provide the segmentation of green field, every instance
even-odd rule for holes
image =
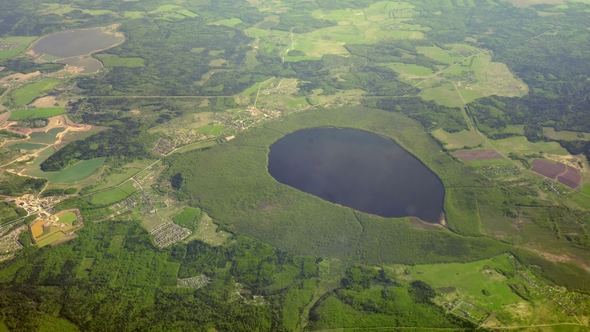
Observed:
[[[484,142],[484,138],[476,131],[470,131],[464,130],[460,132],[454,133],[448,133],[442,129],[438,129],[430,133],[437,139],[444,143],[445,148],[450,149],[462,149],[465,147],[475,147]]]
[[[0,50],[0,59],[4,59],[12,57],[26,50],[26,48],[38,37],[7,37],[5,38],[0,38],[0,43],[14,44],[10,49],[6,49]]]
[[[224,131],[225,127],[221,125],[207,125],[198,129],[198,132],[209,135],[210,134],[214,135],[218,135],[222,132]]]
[[[425,77],[433,74],[433,71],[429,68],[421,66],[414,64],[409,64],[394,62],[395,63],[390,63],[385,66],[390,68],[402,75],[402,78],[406,78]]]
[[[123,172],[117,172],[120,170],[115,170],[103,178],[102,181],[94,187],[92,188],[91,192],[101,190],[109,187],[118,185],[124,181],[128,179],[139,172],[142,168],[135,167],[125,168],[124,167]]]
[[[145,12],[139,11],[125,11],[123,14],[125,18],[130,18],[135,19],[144,17],[146,14]]]
[[[552,127],[543,127],[543,134],[547,137],[553,140],[590,140],[590,133],[579,132],[571,131],[557,131]]]
[[[62,114],[66,111],[61,108],[32,108],[34,109],[20,110],[12,111],[11,115],[9,120],[13,121],[26,119],[47,118]]]
[[[58,231],[37,242],[37,246],[42,247],[52,243],[53,242],[65,236],[64,232]]]
[[[77,219],[77,217],[75,213],[73,212],[66,212],[66,213],[60,216],[59,218],[59,222],[67,224],[71,226]]]
[[[232,19],[228,19],[220,20],[212,23],[210,24],[217,25],[222,25],[230,27],[233,27],[243,21],[238,18],[230,18]]]
[[[140,58],[122,58],[116,55],[106,54],[96,54],[95,57],[102,62],[103,62],[104,66],[109,67],[130,67],[128,68],[145,67],[144,59]]]
[[[522,136],[517,136],[499,140],[490,140],[490,142],[497,150],[506,155],[511,152],[519,154],[537,154],[542,151],[544,153],[560,155],[568,155],[568,152],[556,142],[537,142],[533,143],[528,141],[526,137]]]
[[[108,206],[114,204],[123,200],[129,196],[137,191],[133,185],[133,181],[129,181],[119,187],[103,192],[92,195],[90,202],[94,205],[101,206]]]
[[[513,293],[507,284],[510,281],[496,270],[500,270],[505,269],[514,270],[513,263],[508,259],[507,255],[503,255],[486,260],[460,264],[453,263],[449,264],[421,265],[411,266],[405,267],[407,278],[414,280],[421,280],[426,282],[436,288],[454,288],[455,290],[444,295],[449,300],[458,299],[472,303],[489,310],[502,310],[504,306],[521,302],[522,300],[519,296]],[[491,295],[485,295],[481,290],[486,290]]]
[[[437,84],[433,87],[429,87],[425,88],[421,86],[423,89],[419,95],[421,97],[426,100],[431,100],[436,102],[442,105],[452,107],[461,107],[465,105],[453,83],[444,83],[442,84]]]
[[[37,177],[45,178],[54,183],[72,183],[83,180],[93,174],[99,168],[103,165],[106,158],[104,157],[81,161],[60,171],[49,172],[45,172],[41,170],[39,165],[53,153],[53,147],[49,147],[41,152],[32,164],[28,165],[24,173],[24,174]]]
[[[217,144],[215,141],[208,141],[206,142],[200,142],[189,144],[178,149],[173,152],[174,153],[180,153],[187,152],[193,150],[206,148],[214,146]]]
[[[12,92],[12,97],[16,106],[24,106],[43,94],[43,92],[50,90],[61,82],[61,80],[52,78],[46,78],[32,84],[28,84]]]
[[[49,54],[45,54],[39,58],[42,60],[48,62],[52,62],[56,60],[60,59],[60,57],[51,55]]]
[[[186,207],[181,212],[177,214],[173,217],[173,221],[180,226],[193,230],[195,229],[201,216],[201,212],[198,208]]]

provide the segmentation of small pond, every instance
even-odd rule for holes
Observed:
[[[331,202],[352,208],[360,211],[385,217],[399,217],[414,216],[426,221],[435,223],[439,221],[443,212],[444,194],[444,186],[438,177],[419,160],[394,141],[376,134],[359,130],[330,128],[315,128],[301,130],[288,135],[273,143],[270,148],[268,170],[277,181]]]

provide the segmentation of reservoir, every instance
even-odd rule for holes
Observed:
[[[66,58],[88,54],[104,49],[109,48],[123,41],[123,36],[109,33],[103,28],[91,28],[89,29],[84,29],[65,31],[46,36],[39,40],[32,48],[35,52],[52,55],[58,58]]]
[[[278,140],[270,146],[268,171],[277,181],[331,202],[352,208],[356,210],[384,217],[400,217],[415,216],[425,221],[435,223],[439,221],[442,213],[445,193],[443,184],[438,177],[419,160],[391,139],[360,130],[329,128],[314,128],[296,131]]]

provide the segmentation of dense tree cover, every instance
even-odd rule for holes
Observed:
[[[0,138],[10,138],[23,139],[27,137],[24,135],[19,134],[15,133],[5,130],[0,130]]]
[[[19,58],[12,58],[0,60],[0,66],[6,67],[4,71],[7,73],[14,72],[22,73],[26,74],[31,73],[38,71],[42,73],[50,73],[58,71],[64,68],[66,64],[54,63],[37,63],[27,57],[23,57]]]
[[[406,327],[410,326],[426,328],[430,327],[443,328],[462,328],[473,329],[476,327],[469,322],[464,322],[452,315],[446,314],[444,310],[436,305],[432,301],[436,294],[435,290],[425,282],[419,281],[413,281],[409,285],[405,285],[390,277],[383,269],[377,270],[371,267],[353,266],[347,271],[342,283],[343,287],[327,294],[316,303],[310,313],[311,326],[313,329],[349,327],[364,328],[387,326],[392,328],[395,326]]]
[[[0,180],[0,195],[15,196],[21,196],[25,194],[37,192],[41,190],[45,185],[47,181],[46,179],[40,179],[27,177],[23,177],[13,173],[4,171]]]
[[[125,43],[104,53],[115,54],[121,57],[137,57],[145,59],[145,66],[136,68],[115,67],[103,76],[87,79],[82,87],[88,89],[90,94],[98,95],[119,93],[149,95],[231,95],[242,91],[261,79],[248,73],[241,73],[232,71],[214,73],[203,85],[197,84],[210,69],[209,64],[211,60],[222,58],[227,61],[225,68],[234,70],[241,64],[250,48],[251,38],[245,36],[243,31],[224,26],[208,25],[205,18],[198,17],[177,22],[171,22],[159,19],[126,21],[120,28],[127,38]]]
[[[44,197],[57,196],[66,195],[70,195],[74,194],[79,190],[76,188],[72,188],[62,189],[54,188],[52,189],[47,189],[42,192],[41,196]]]
[[[572,141],[558,140],[558,141],[569,153],[573,155],[584,154],[584,155],[589,162],[590,160],[590,142],[581,140],[576,141]]]
[[[12,35],[23,36],[39,36],[54,33],[64,29],[69,29],[80,28],[103,25],[107,25],[114,22],[116,17],[109,15],[82,15],[78,12],[73,12],[67,13],[62,16],[54,14],[49,14],[43,15],[43,10],[48,8],[42,5],[43,1],[33,0],[18,1],[4,0],[0,0],[0,7],[2,10],[0,13],[0,36]],[[61,3],[65,5],[72,3],[57,0],[55,3]],[[83,1],[89,3],[93,1]]]
[[[0,223],[16,219],[16,218],[26,216],[27,214],[26,210],[16,206],[13,202],[10,202],[0,201]]]
[[[420,158],[440,176],[445,184],[464,194],[447,198],[445,204],[446,218],[450,228],[465,235],[479,235],[477,220],[469,217],[477,214],[477,204],[463,204],[463,198],[473,196],[469,188],[478,187],[486,188],[489,183],[441,151],[425,132],[420,133],[419,124],[403,115],[362,108],[311,111],[291,116],[281,122],[267,124],[266,128],[254,129],[221,146],[208,150],[170,156],[163,161],[170,166],[163,178],[168,180],[180,173],[183,179],[179,190],[195,200],[197,204],[211,216],[236,230],[285,250],[307,255],[337,257],[343,259],[352,255],[371,263],[393,262],[411,264],[434,262],[465,261],[489,257],[506,251],[505,245],[491,239],[462,237],[451,233],[421,231],[410,226],[406,220],[376,221],[362,214],[358,214],[347,208],[339,207],[276,182],[266,171],[268,146],[287,133],[312,126],[337,126],[357,128],[369,128],[373,131],[393,138]],[[456,209],[448,208],[457,205]]]
[[[590,277],[585,269],[581,268],[580,266],[569,263],[553,262],[528,251],[520,249],[512,249],[511,251],[520,262],[527,266],[531,266],[535,267],[532,271],[538,276],[548,281],[557,285],[567,287],[568,289],[580,291],[586,293],[590,293]]]
[[[57,248],[40,250],[30,247],[20,255],[30,263],[25,265],[20,261],[2,264],[5,269],[2,274],[1,294],[16,301],[0,301],[0,309],[3,313],[5,322],[17,322],[21,326],[38,324],[44,313],[65,318],[76,324],[83,330],[206,330],[213,327],[221,331],[250,331],[255,330],[280,331],[276,316],[269,304],[257,306],[249,305],[234,297],[235,287],[232,274],[220,270],[216,271],[212,283],[201,290],[181,289],[167,286],[171,277],[174,286],[179,263],[174,262],[170,251],[159,251],[152,245],[147,232],[135,224],[123,223],[109,223],[95,224],[89,223],[80,233],[80,238]],[[36,306],[30,306],[30,310],[19,310],[19,306],[34,302]],[[124,241],[114,241],[123,237]],[[11,284],[4,283],[11,280]]]
[[[72,142],[61,149],[42,162],[40,166],[43,171],[55,171],[63,169],[80,160],[85,160],[102,157],[108,157],[108,160],[120,165],[139,159],[145,159],[153,156],[151,150],[156,142],[157,137],[148,133],[143,126],[132,119],[128,119],[124,125],[113,126],[112,129],[100,132],[89,137],[83,140]]]
[[[431,101],[426,101],[417,97],[412,97],[408,98],[391,98],[378,100],[375,104],[377,108],[393,112],[400,112],[421,123],[428,131],[439,127],[449,132],[456,132],[467,129],[467,125],[460,109],[443,106]]]
[[[462,42],[466,37],[473,36],[478,37],[477,45],[493,51],[493,61],[505,62],[511,70],[529,86],[531,92],[522,98],[512,98],[492,96],[475,101],[469,107],[483,130],[493,128],[500,129],[506,124],[541,124],[545,126],[555,126],[558,130],[563,129],[590,131],[588,111],[587,84],[590,49],[586,41],[590,36],[590,32],[585,28],[588,17],[586,4],[575,4],[561,11],[566,15],[557,15],[539,16],[534,9],[515,9],[510,3],[501,3],[497,6],[489,6],[477,1],[478,6],[474,8],[455,7],[451,10],[445,9],[445,15],[436,15],[430,11],[422,11],[420,16],[415,18],[415,22],[433,29],[425,33],[431,40],[441,43]]]

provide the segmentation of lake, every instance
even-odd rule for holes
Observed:
[[[41,39],[31,47],[36,52],[51,55],[61,59],[89,54],[97,51],[109,48],[123,41],[125,37],[106,32],[104,28],[93,28],[89,29],[84,29],[65,31],[46,36]]]
[[[438,177],[419,160],[394,141],[376,134],[360,130],[331,128],[315,128],[301,130],[290,134],[278,140],[270,146],[268,169],[270,174],[279,182],[316,196],[328,201],[355,209],[360,211],[385,217],[400,217],[415,216],[425,221],[435,223],[440,221],[443,212],[444,194],[444,186]]]
[[[71,66],[79,67],[84,69],[79,73],[86,74],[90,74],[98,72],[103,66],[101,62],[91,57],[71,57],[73,58],[64,59],[56,61],[58,63],[62,63]]]

